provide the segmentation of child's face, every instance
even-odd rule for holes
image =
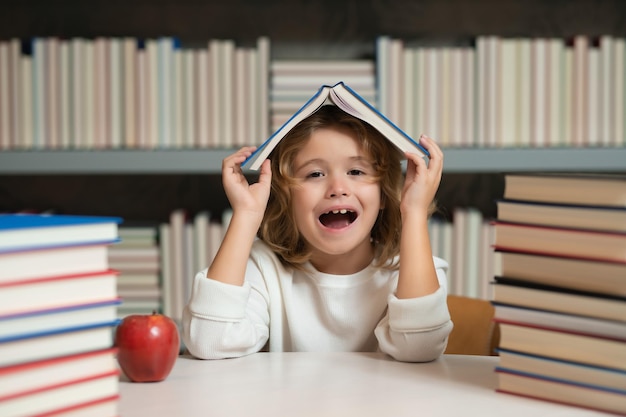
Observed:
[[[315,131],[305,145],[298,153],[294,161],[294,173],[298,183],[292,190],[293,211],[296,223],[312,253],[311,261],[316,268],[323,271],[325,266],[336,265],[339,259],[345,267],[344,273],[356,272],[370,263],[373,255],[373,250],[370,240],[370,234],[381,208],[381,190],[369,157],[359,146],[357,141],[349,130],[332,128],[324,128]]]

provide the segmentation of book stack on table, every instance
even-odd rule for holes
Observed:
[[[504,198],[498,202],[498,216],[495,222],[495,248],[500,267],[495,277],[493,297],[495,316],[501,331],[499,350],[498,391],[626,415],[626,177],[617,175],[536,175],[506,175]]]
[[[113,327],[118,324],[117,309],[120,302],[117,292],[117,272],[108,267],[107,247],[118,240],[118,225],[122,219],[113,217],[25,214],[0,214],[0,416],[46,415],[116,415],[119,396],[119,373],[113,345]]]

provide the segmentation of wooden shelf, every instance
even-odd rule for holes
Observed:
[[[124,174],[220,174],[221,160],[233,150],[222,149],[220,150],[113,150],[91,151],[10,151],[0,152],[0,175]],[[579,172],[626,172],[626,148],[518,149],[480,149],[445,149],[444,172],[449,173],[492,173],[522,171]]]

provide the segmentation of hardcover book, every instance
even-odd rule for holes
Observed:
[[[318,110],[325,104],[333,104],[350,114],[368,123],[382,134],[402,152],[414,152],[429,157],[428,151],[353,90],[342,81],[332,86],[324,85],[292,116],[243,163],[253,170],[258,170],[263,162],[282,139],[300,122]]]

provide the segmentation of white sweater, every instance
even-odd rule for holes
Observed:
[[[304,272],[283,266],[277,257],[262,241],[257,240],[253,246],[247,267],[244,285],[240,287],[208,279],[206,268],[194,277],[191,297],[183,313],[183,340],[190,354],[203,359],[216,359],[242,356],[266,349],[272,351],[383,351],[398,360],[416,362],[434,360],[444,352],[452,325],[446,303],[446,272],[448,265],[443,259],[434,258],[440,288],[434,294],[414,299],[399,299],[394,295],[399,272],[369,267],[353,275],[332,275],[319,272],[309,264]]]

